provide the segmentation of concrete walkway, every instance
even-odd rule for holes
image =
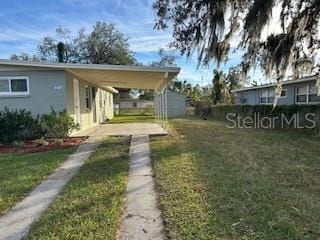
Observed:
[[[130,166],[128,183],[127,188],[127,195],[124,210],[122,223],[120,233],[120,240],[160,240],[164,239],[163,228],[163,224],[161,216],[161,212],[157,206],[157,200],[152,173],[152,169],[150,157],[149,136],[147,135],[134,135],[132,137],[130,151]]]
[[[66,184],[75,174],[84,163],[96,149],[100,143],[102,139],[96,138],[89,138],[86,144],[80,145],[76,152],[68,157],[68,159],[45,180],[39,185],[25,198],[4,215],[0,219],[0,240],[17,240],[22,238],[27,235],[31,225],[47,208],[55,199]]]
[[[143,135],[166,135],[168,134],[159,124],[155,123],[124,123],[122,124],[101,124],[95,127],[75,133],[71,136],[77,137],[84,136],[98,137],[107,136],[120,136]]]

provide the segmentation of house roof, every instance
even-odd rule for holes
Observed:
[[[283,83],[281,84],[285,85],[297,83],[303,82],[312,81],[317,79],[315,75],[311,76],[310,76],[297,79],[287,80],[283,81]],[[269,83],[271,84],[266,84],[255,86],[248,87],[244,88],[238,89],[233,90],[232,92],[239,92],[251,90],[264,88],[273,87],[274,87],[278,84],[276,83]]]
[[[20,61],[4,60],[0,60],[0,66],[12,67],[24,69],[28,68],[45,69],[64,70],[99,87],[112,91],[112,87],[123,88],[129,88],[150,89],[157,90],[161,89],[161,86],[167,84],[177,76],[180,71],[180,68],[172,67],[156,67],[134,66],[115,65],[95,64],[84,64],[62,63],[40,62]]]

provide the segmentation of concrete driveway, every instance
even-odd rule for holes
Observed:
[[[81,131],[78,132],[71,135],[71,137],[76,137],[89,136],[95,138],[100,138],[104,136],[119,136],[142,135],[148,135],[150,136],[155,135],[159,136],[168,134],[159,124],[155,123],[126,123],[124,124],[101,124],[95,127]]]

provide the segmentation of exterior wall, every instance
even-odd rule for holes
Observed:
[[[51,106],[56,110],[60,111],[66,109],[66,96],[65,75],[64,71],[40,70],[31,70],[15,68],[11,67],[12,68],[0,68],[0,77],[4,77],[23,76],[29,78],[29,88],[30,94],[25,96],[26,95],[16,96],[0,96],[0,110],[3,110],[6,106],[10,109],[25,109],[32,112],[33,116],[50,112]]]
[[[290,105],[295,103],[295,89],[296,85],[292,84],[290,85],[285,85],[283,86],[283,90],[287,90],[287,96],[285,97],[280,97],[278,100],[278,104],[281,105]]]
[[[119,107],[120,109],[125,108],[123,109],[140,108],[154,108],[154,101],[150,101],[138,100],[120,100],[119,103]],[[136,103],[136,106],[133,105]]]
[[[80,122],[79,122],[81,130],[87,129],[96,125],[104,122],[108,119],[112,119],[114,115],[113,108],[113,94],[109,92],[102,89],[97,88],[95,93],[96,97],[93,103],[92,94],[92,85],[88,82],[73,75],[69,73],[66,74],[67,102],[67,110],[69,114],[75,118],[74,89],[73,83],[73,79],[77,79],[79,82],[79,87],[80,109]],[[86,86],[89,86],[90,91],[91,109],[86,108]],[[96,122],[94,122],[94,105],[96,108]]]
[[[258,90],[254,89],[255,90],[248,90],[235,93],[236,104],[241,104],[252,105],[258,104],[256,103],[259,102],[259,94],[260,94]],[[241,102],[242,97],[241,96],[242,94],[246,94],[247,100],[246,104]]]
[[[256,104],[257,98],[259,95],[256,90],[251,90],[253,91],[247,91],[247,104],[252,105]]]
[[[285,97],[280,97],[277,104],[282,105],[289,105],[296,104],[296,97],[295,90],[296,92],[296,87],[308,85],[307,84],[315,83],[315,81],[306,81],[306,82],[287,84],[283,85],[282,89],[287,91],[287,96]],[[250,105],[256,105],[261,104],[260,101],[261,92],[266,89],[271,89],[271,87],[267,87],[269,88],[264,88],[256,89],[246,90],[247,94],[247,104]],[[241,104],[240,97],[239,98],[240,95],[243,91],[239,92],[236,92],[236,104]],[[312,104],[320,104],[316,102],[315,102]],[[305,103],[299,103],[302,104],[307,104]]]
[[[183,116],[186,114],[186,99],[185,95],[179,93],[169,92],[167,94],[168,110],[167,108],[168,117],[172,117]]]

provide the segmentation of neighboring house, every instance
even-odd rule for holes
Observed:
[[[153,114],[154,112],[154,101],[150,101],[137,99],[119,99],[121,100],[117,100],[117,102],[114,106],[115,115],[116,114],[125,114],[123,115],[130,114]]]
[[[120,100],[119,101],[119,108],[122,109],[137,109],[154,108],[154,101],[150,101],[137,99],[122,99]]]
[[[21,61],[0,60],[0,111],[7,107],[10,109],[25,109],[32,112],[33,116],[50,112],[50,109],[53,108],[58,111],[65,110],[71,115],[80,126],[81,130],[89,128],[105,121],[105,120],[113,118],[113,94],[119,92],[110,86],[122,88],[136,88],[155,89],[164,78],[170,81],[179,73],[180,68],[156,68],[136,66],[127,66],[84,64],[48,63],[29,62]]]
[[[308,76],[310,77],[299,78],[301,79],[290,80],[284,81],[282,85],[282,91],[281,96],[276,103],[280,105],[305,104],[320,104],[320,95],[318,97],[316,83],[317,85],[317,80],[315,76]],[[274,100],[275,90],[276,84],[266,84],[264,85],[256,86],[235,90],[233,92],[236,97],[236,104],[246,104],[250,105],[267,104],[273,104]]]
[[[168,103],[167,111],[168,117],[173,117],[184,116],[186,113],[186,103],[187,103],[185,95],[177,92],[168,92],[167,95],[167,105]]]

